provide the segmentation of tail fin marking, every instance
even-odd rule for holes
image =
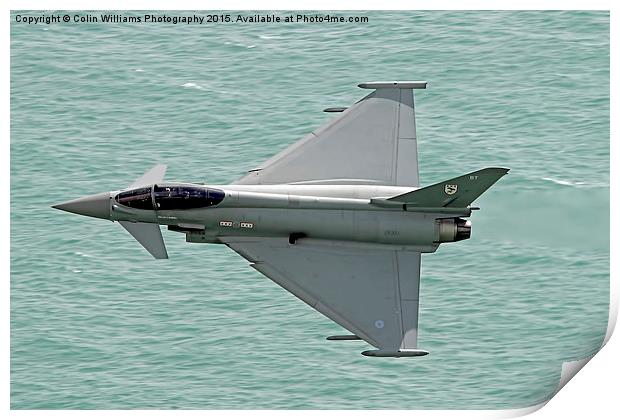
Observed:
[[[463,208],[469,205],[510,170],[506,168],[486,168],[480,170],[406,193],[387,199],[389,201],[407,204],[408,207],[456,207]]]

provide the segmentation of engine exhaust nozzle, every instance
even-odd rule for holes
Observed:
[[[438,227],[438,243],[449,242],[454,242],[469,239],[471,235],[471,221],[460,218],[450,218],[448,219],[438,219],[436,220]]]

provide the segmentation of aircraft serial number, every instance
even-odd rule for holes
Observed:
[[[220,221],[219,224],[220,227],[232,227],[236,228],[240,227],[241,228],[252,229],[254,228],[254,224],[250,222],[239,222],[239,223],[231,221]]]

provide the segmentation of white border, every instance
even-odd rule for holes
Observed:
[[[407,10],[411,9],[424,10],[454,9],[459,10],[542,10],[546,9],[563,10],[611,10],[611,54],[610,85],[612,94],[610,115],[618,115],[616,103],[618,56],[614,51],[618,34],[618,2],[597,0],[583,1],[552,1],[548,0],[502,1],[481,0],[468,2],[455,0],[414,1],[410,2],[389,0],[379,2],[344,0],[337,2],[324,0],[276,1],[255,2],[235,0],[215,0],[205,4],[198,1],[178,0],[174,2],[164,1],[127,0],[119,4],[112,4],[108,1],[86,1],[66,0],[50,1],[34,0],[12,1],[2,3],[5,24],[0,37],[5,58],[10,56],[10,25],[6,24],[11,9],[25,9],[45,10],[51,9],[82,10],[106,9],[125,10],[203,10],[207,9],[274,10]],[[611,216],[611,297],[609,321],[605,347],[595,358],[564,363],[558,391],[566,385],[562,391],[549,402],[548,407],[537,412],[532,418],[554,418],[579,419],[597,412],[602,414],[619,413],[616,393],[619,373],[617,357],[619,350],[618,339],[610,339],[616,321],[618,308],[617,263],[614,258],[618,240],[618,222]],[[81,418],[86,415],[96,418],[148,416],[157,419],[179,417],[204,418],[206,411],[90,411],[63,411],[12,411],[7,413],[13,417],[28,418],[41,415],[50,418]],[[423,419],[444,418],[503,418],[524,415],[535,411],[546,404],[516,410],[414,411],[405,415]],[[10,189],[10,161],[9,157],[10,119],[10,67],[8,59],[1,70],[2,82],[1,93],[3,97],[1,114],[3,123],[6,153],[2,153],[3,191]],[[2,337],[3,343],[2,373],[5,379],[1,385],[4,397],[3,406],[5,413],[9,411],[10,397],[9,380],[10,340],[10,281],[5,281],[4,296],[5,320]],[[617,188],[618,172],[613,163],[617,163],[618,147],[617,124],[611,117],[611,215],[619,215]],[[342,412],[338,411],[294,411],[295,417],[305,418],[317,416],[338,419],[342,417],[375,418],[377,414],[371,411]],[[281,411],[214,411],[207,415],[228,418],[249,415],[253,417],[275,419],[291,417],[291,412]],[[10,243],[5,239],[2,243],[3,266],[10,277]],[[10,204],[5,200],[1,210],[5,221],[10,221]],[[587,363],[578,380],[566,382]]]
[[[460,10],[611,10],[614,2],[609,0],[572,1],[544,0],[503,1],[483,0],[466,1],[452,0],[415,0],[411,1],[393,0],[384,0],[380,2],[374,2],[367,0],[341,0],[337,2],[330,0],[295,0],[286,2],[281,0],[252,1],[246,0],[212,0],[207,3],[194,0],[177,0],[173,2],[162,0],[127,0],[117,4],[111,4],[110,1],[98,0],[81,1],[75,0],[54,0],[50,1],[40,0],[10,0],[8,9],[57,10],[93,10],[97,9],[126,10],[266,10],[443,10],[447,9]]]

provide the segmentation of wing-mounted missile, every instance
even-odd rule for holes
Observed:
[[[326,337],[326,340],[333,341],[344,341],[361,340],[361,338],[356,335],[334,335]]]

